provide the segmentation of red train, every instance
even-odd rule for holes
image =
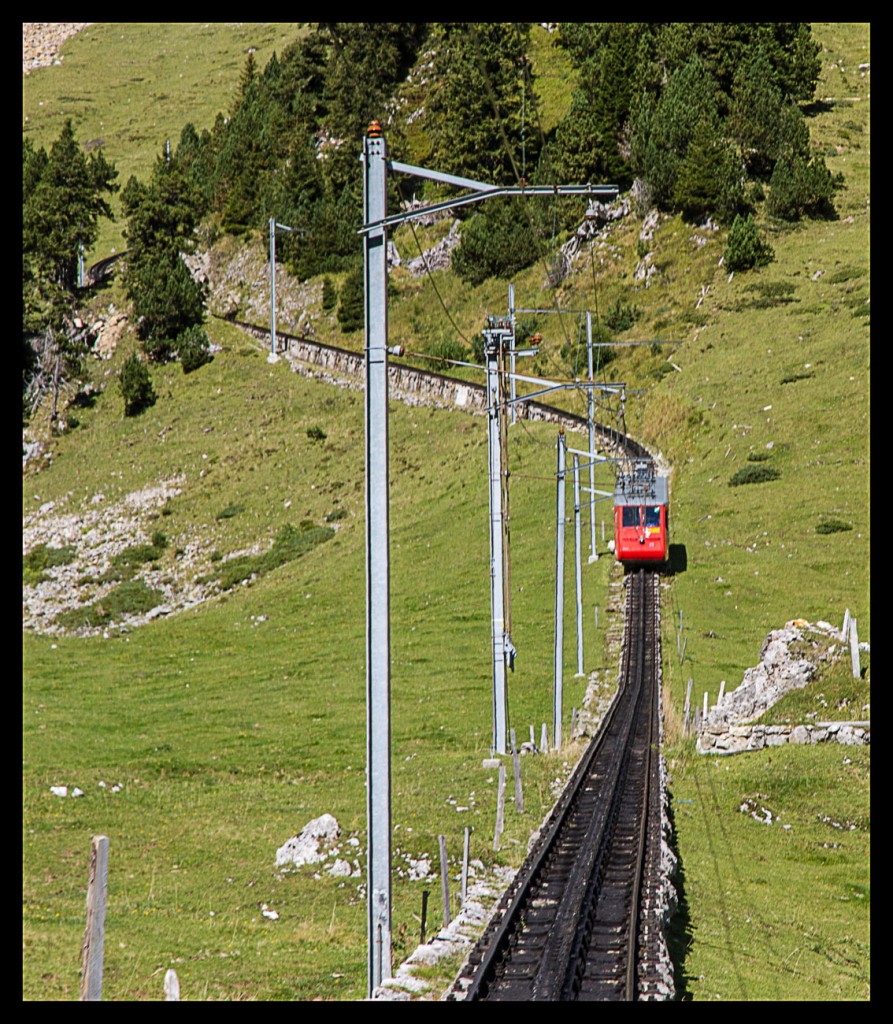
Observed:
[[[667,479],[657,475],[653,461],[638,459],[625,465],[618,474],[614,500],[614,553],[617,560],[626,565],[646,564],[659,565],[667,561],[669,553],[668,526],[669,515]]]

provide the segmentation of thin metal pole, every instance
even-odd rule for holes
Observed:
[[[516,381],[515,377],[516,367],[516,351],[514,296],[514,288],[513,284],[509,284],[509,319],[512,329],[512,337],[510,353],[510,396],[511,400],[510,413],[510,421],[513,425],[516,421],[516,411],[515,407],[516,391]]]
[[[496,753],[505,754],[507,733],[506,659],[503,529],[503,491],[500,426],[500,405],[499,364],[501,337],[499,331],[484,331],[487,374],[489,485],[491,613],[492,666],[493,672],[493,723],[492,746]]]
[[[563,647],[564,562],[565,502],[565,481],[566,443],[563,428],[560,427],[558,436],[556,518],[556,572],[555,617],[554,681],[553,702],[553,748],[561,749],[562,737],[563,676],[562,671]]]
[[[269,223],[270,225],[270,251],[271,273],[271,356],[275,356],[276,350],[276,311],[275,288],[276,261],[275,248],[275,220],[272,216]]]
[[[582,593],[581,552],[581,514],[579,468],[579,459],[576,453],[573,457],[574,489],[574,520],[575,542],[575,578],[576,612],[577,658],[577,678],[584,675],[583,660],[583,616]]]
[[[597,561],[598,557],[596,546],[595,505],[594,499],[595,483],[595,459],[594,388],[588,388],[587,411],[589,447],[590,456],[589,465],[589,479],[590,491],[593,495],[593,501],[590,507],[590,540],[591,548],[589,558],[589,563]],[[588,377],[590,384],[594,383],[593,372],[592,331],[591,313],[587,312],[586,316],[587,324],[587,353]]]
[[[367,891],[369,955],[369,994],[392,974],[391,912],[390,669],[388,455],[387,302],[386,229],[382,226],[369,232],[364,239],[366,355],[365,415],[366,421],[366,547],[367,582],[367,766],[368,882]],[[371,128],[363,149],[365,222],[382,222],[386,216],[386,149],[384,139]]]

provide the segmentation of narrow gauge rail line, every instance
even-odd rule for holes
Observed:
[[[653,893],[660,860],[660,780],[658,734],[660,652],[659,635],[659,586],[657,574],[643,569],[628,575],[626,622],[619,691],[596,737],[592,740],[540,837],[502,901],[456,983],[451,998],[457,1000],[519,1001],[634,1000],[646,994],[657,952],[648,947],[657,940],[654,928],[640,926],[642,892]]]
[[[277,329],[278,351],[288,351],[291,347],[306,346],[319,355],[319,365],[329,366],[337,356],[354,361],[358,372],[362,371],[364,358],[362,352],[322,343],[305,336],[291,334]],[[435,371],[406,366],[391,359],[388,366],[392,373],[407,371],[419,379],[450,384],[458,384],[478,396],[477,408],[487,410],[486,385],[455,378]],[[610,425],[595,422],[594,426],[598,441],[605,450],[622,452],[633,457],[651,457],[650,452],[638,442]],[[534,418],[539,414],[542,418],[557,417],[571,429],[585,431],[588,425],[587,417],[535,400],[530,400],[518,404],[517,411],[520,416]],[[272,333],[269,328],[236,319],[227,319],[230,323],[256,338],[269,342]]]

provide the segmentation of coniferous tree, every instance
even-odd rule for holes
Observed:
[[[743,271],[768,264],[776,258],[771,246],[760,239],[758,229],[751,214],[744,216],[736,216],[728,237],[728,242],[723,259],[725,266],[732,271]]]
[[[101,150],[87,157],[76,139],[72,123],[68,119],[47,155],[43,148],[35,152],[30,142],[23,143],[23,246],[40,278],[71,292],[75,288],[79,251],[93,246],[99,233],[99,222],[102,217],[115,219],[105,195],[118,191],[116,168],[105,160]]]
[[[715,127],[708,119],[699,121],[685,155],[679,165],[673,194],[674,205],[688,220],[696,220],[714,212],[724,221],[729,223],[743,205],[743,187],[739,161],[734,150],[719,137]]]
[[[702,123],[702,131],[718,132],[720,124],[714,83],[707,71],[704,61],[696,55],[671,76],[667,86],[656,105],[643,104],[635,131],[637,138],[635,149],[642,161],[639,171],[651,186],[656,204],[666,208],[672,208],[680,165],[685,158],[698,125]]]
[[[797,220],[804,216],[817,217],[831,217],[835,215],[833,200],[835,193],[843,184],[843,175],[832,175],[822,157],[815,156],[808,160],[798,156],[791,158],[782,155],[777,162],[769,183],[769,193],[766,210],[772,216],[791,221]]]
[[[744,161],[751,175],[760,179],[767,180],[778,156],[783,127],[783,109],[781,92],[773,81],[771,65],[764,52],[758,49],[740,69],[734,80],[728,124],[730,134],[740,147]]]
[[[182,165],[163,154],[156,162],[149,185],[144,185],[132,176],[122,193],[122,204],[128,219],[125,235],[128,245],[124,283],[139,324],[139,332],[149,357],[159,361],[168,360],[176,349],[176,338],[183,330],[203,322],[204,316],[204,290],[192,276],[181,255],[192,252],[196,245],[195,229],[197,225],[200,201]]]
[[[336,315],[341,329],[344,334],[363,328],[365,321],[365,301],[364,297],[365,277],[363,264],[357,264],[347,275],[341,290],[340,301]]]
[[[124,403],[124,416],[134,416],[155,403],[157,397],[154,389],[148,369],[141,361],[137,353],[132,353],[124,363],[119,375],[119,387]]]
[[[520,154],[522,58],[525,54],[527,30],[525,26],[502,23],[451,23],[438,26],[434,36],[435,85],[430,95],[426,120],[432,141],[431,163],[439,170],[495,184],[515,183],[522,174],[518,161]],[[530,77],[525,75],[525,90],[529,88]]]

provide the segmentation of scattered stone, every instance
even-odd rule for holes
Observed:
[[[276,867],[288,866],[299,867],[305,864],[317,863],[326,859],[330,854],[340,834],[340,828],[335,818],[327,813],[311,821],[299,832],[276,851]]]

